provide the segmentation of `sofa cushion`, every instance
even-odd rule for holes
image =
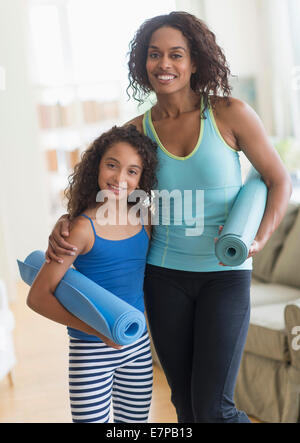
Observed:
[[[300,260],[300,212],[299,210],[296,220],[287,237],[285,241],[279,256],[276,262],[272,275],[272,283],[278,283],[300,288],[300,270],[299,266]]]
[[[277,284],[269,283],[265,283],[255,279],[256,278],[252,278],[250,292],[251,302],[251,306],[259,306],[268,304],[281,303],[286,303],[300,298],[300,289]]]
[[[291,423],[296,423],[298,420],[299,411],[298,407],[299,403],[297,388],[297,383],[292,393],[288,391],[290,385],[286,365],[280,362],[245,352],[243,356],[237,380],[235,392],[235,400],[237,408],[244,411],[249,415],[258,418],[264,422],[269,423],[280,423],[284,422]],[[288,408],[292,402],[293,408]]]
[[[272,277],[272,272],[287,235],[290,231],[296,219],[297,213],[300,206],[291,202],[288,207],[287,211],[281,223],[277,229],[273,234],[265,246],[262,251],[258,252],[253,258],[253,276],[261,281],[270,282]]]
[[[291,363],[294,368],[300,369],[300,298],[293,301],[288,304],[285,309],[285,322],[288,335],[288,339],[290,352],[291,356]]]
[[[270,304],[259,306],[253,306],[251,309],[250,322],[247,339],[245,347],[245,351],[268,358],[286,362],[290,361],[290,356],[288,346],[287,334],[285,328],[285,323],[284,314],[286,302],[282,303]]]

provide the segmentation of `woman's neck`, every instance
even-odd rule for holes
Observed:
[[[179,92],[174,94],[157,94],[157,102],[153,108],[154,112],[158,119],[165,118],[175,118],[184,113],[193,111],[199,108],[201,99],[202,98],[189,88],[189,91],[183,94]]]

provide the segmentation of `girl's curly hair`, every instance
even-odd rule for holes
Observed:
[[[197,67],[196,73],[192,74],[190,82],[192,90],[203,98],[204,107],[203,112],[208,107],[209,95],[216,96],[220,90],[226,99],[231,95],[231,87],[229,84],[230,71],[223,51],[216,42],[216,38],[214,34],[207,26],[204,22],[193,15],[186,12],[179,12],[175,11],[165,15],[161,15],[147,20],[140,26],[130,44],[129,59],[128,63],[129,71],[129,85],[127,88],[127,93],[130,98],[129,89],[131,89],[133,98],[142,104],[152,90],[147,74],[146,67],[146,63],[149,43],[152,35],[159,28],[168,26],[180,30],[187,40],[190,50],[191,58]]]
[[[134,125],[129,125],[121,127],[114,126],[114,127],[97,138],[81,156],[81,161],[75,166],[74,171],[68,178],[69,184],[64,193],[68,201],[67,208],[71,221],[89,207],[93,207],[96,203],[96,196],[99,191],[98,178],[100,161],[108,149],[114,144],[120,142],[126,142],[135,148],[142,160],[143,169],[139,184],[139,188],[146,192],[151,202],[151,191],[157,183],[156,178],[156,170],[158,162],[156,154],[157,146],[152,140],[138,131]]]

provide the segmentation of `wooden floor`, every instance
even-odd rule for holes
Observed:
[[[65,327],[45,319],[31,311],[26,305],[27,286],[21,282],[18,288],[18,298],[11,306],[15,319],[16,324],[14,335],[17,363],[14,370],[14,385],[11,387],[8,376],[0,381],[0,423],[71,423],[71,417],[68,396],[68,340]],[[170,401],[170,391],[163,373],[161,369],[154,365],[154,388],[149,423],[177,423],[175,410]]]

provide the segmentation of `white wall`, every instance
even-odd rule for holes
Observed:
[[[264,29],[264,24],[261,9],[261,0],[203,0],[204,4],[204,19],[216,36],[218,44],[223,48],[233,74],[244,76],[255,76],[257,81],[258,110],[268,133],[272,135],[273,130],[272,107],[271,93],[269,81],[269,57]]]
[[[205,0],[205,16],[208,24],[216,35],[217,41],[224,50],[226,56],[230,62],[232,73],[241,75],[256,74],[259,68],[259,61],[258,54],[259,50],[258,31],[256,4],[256,0]]]
[[[19,279],[16,262],[17,257],[23,259],[34,249],[44,249],[47,244],[47,236],[49,232],[48,205],[45,178],[45,168],[44,159],[39,149],[37,120],[28,70],[27,53],[27,1],[19,0],[0,0],[0,66],[5,72],[6,83],[5,89],[0,90],[0,198],[1,202],[0,211],[0,278],[5,281],[9,289],[10,298],[14,297],[15,282]]]
[[[179,11],[184,11],[194,15],[200,19],[204,19],[204,0],[176,0],[176,9]]]

